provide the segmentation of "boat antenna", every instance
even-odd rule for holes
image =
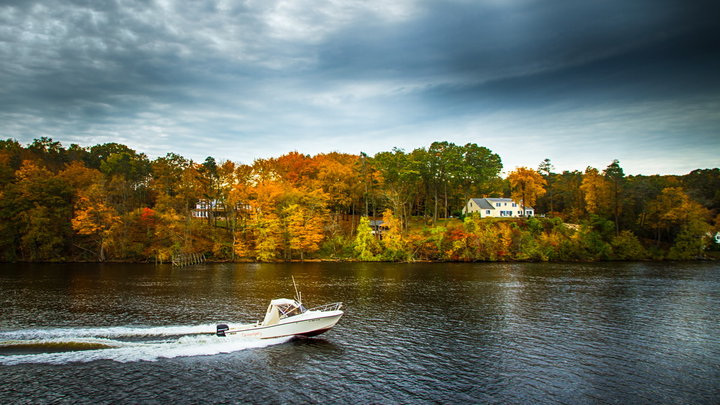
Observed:
[[[302,294],[298,291],[296,283],[294,279],[294,276],[291,275],[291,276],[296,294],[296,301],[300,304],[302,304],[301,295]]]

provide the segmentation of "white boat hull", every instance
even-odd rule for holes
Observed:
[[[303,314],[280,320],[277,324],[266,326],[259,324],[250,324],[237,326],[226,331],[225,334],[253,338],[265,339],[292,336],[315,336],[325,332],[333,327],[339,320],[342,316],[344,312],[340,310],[332,311],[310,311]]]

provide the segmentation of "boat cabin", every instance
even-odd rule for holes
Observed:
[[[300,303],[294,300],[282,298],[278,299],[272,300],[268,308],[264,319],[262,323],[263,326],[268,326],[276,324],[282,319],[301,314],[308,310]]]

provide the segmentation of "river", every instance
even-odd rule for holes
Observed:
[[[408,403],[717,403],[720,399],[720,265],[703,263],[483,264],[304,263],[280,264],[206,264],[183,268],[132,264],[0,264],[0,403]],[[217,322],[249,322],[261,319],[270,298],[294,297],[291,275],[296,279],[307,307],[343,300],[346,313],[334,329],[315,338],[254,340],[220,338],[196,333],[213,331]]]

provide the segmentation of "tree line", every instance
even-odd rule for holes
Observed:
[[[537,260],[687,259],[704,255],[718,229],[720,202],[720,168],[696,170],[684,176],[626,176],[617,160],[605,167],[556,173],[550,160],[545,160],[535,169],[520,166],[502,178],[502,158],[484,146],[439,142],[407,152],[398,148],[368,156],[333,152],[310,156],[294,151],[276,158],[256,159],[251,165],[208,158],[198,163],[173,153],[154,159],[116,142],[86,147],[73,144],[67,147],[44,136],[25,146],[12,139],[0,141],[0,261],[114,261],[167,262],[175,254],[201,253],[217,261],[315,259],[412,261],[417,260],[458,261]],[[469,197],[510,197],[546,216],[515,219],[485,219],[461,213]],[[377,227],[374,221],[383,220],[382,233]]]

